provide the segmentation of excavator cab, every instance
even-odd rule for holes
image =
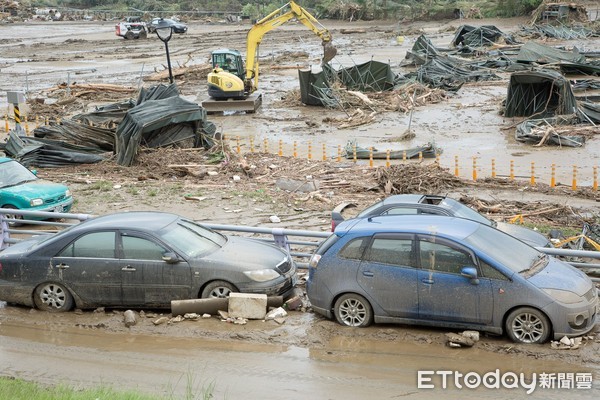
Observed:
[[[228,72],[237,76],[241,79],[244,79],[245,72],[244,65],[240,52],[236,50],[220,49],[212,52],[212,60],[211,60],[213,69],[216,68],[220,68],[227,72]]]

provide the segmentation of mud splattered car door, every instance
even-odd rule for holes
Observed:
[[[58,282],[62,282],[73,291],[75,295],[81,299],[84,307],[121,305],[121,270],[120,263],[116,256],[116,235],[115,230],[89,233],[79,237],[67,246],[51,260],[52,272]]]
[[[191,274],[189,265],[186,261],[176,257],[175,253],[165,245],[159,242],[154,238],[144,235],[128,232],[121,232],[121,262],[123,274],[123,305],[156,306],[164,307],[170,305],[170,300],[190,298],[191,286]],[[168,262],[163,258],[167,255],[172,255]]]

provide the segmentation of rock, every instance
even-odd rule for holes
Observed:
[[[461,348],[462,346],[460,344],[452,342],[448,342],[448,346],[452,348]]]
[[[281,222],[280,218],[274,215],[272,216],[270,216],[269,219],[271,223],[277,223]]]
[[[320,185],[318,181],[302,181],[285,178],[278,178],[275,184],[279,189],[291,192],[308,193],[313,192],[318,190]]]
[[[220,317],[224,320],[227,320],[229,317],[228,313],[225,311],[219,310],[218,313]]]
[[[564,345],[566,346],[570,346],[572,345],[571,341],[567,336],[563,336],[560,340],[559,342]]]
[[[202,315],[203,320],[204,319],[206,319],[211,318],[211,314],[205,313]]]
[[[284,308],[280,307],[278,307],[268,312],[265,317],[265,320],[270,320],[280,318],[287,316],[287,313]]]
[[[233,177],[233,181],[236,182],[240,181],[241,179],[241,177],[237,175],[234,175]]]
[[[124,321],[126,327],[130,327],[136,324],[137,322],[137,317],[134,311],[130,310],[128,310],[123,313]]]
[[[480,334],[478,331],[468,330],[470,331],[465,331],[460,334],[463,336],[472,339],[474,342],[478,342],[480,338]]]
[[[184,315],[184,319],[196,320],[200,318],[200,315],[196,313],[187,313],[185,314]]]
[[[264,319],[266,314],[267,304],[267,296],[264,294],[240,293],[230,293],[228,305],[228,311],[229,317],[235,318],[256,319]]]
[[[97,308],[92,312],[95,313],[103,313],[105,312],[105,308],[103,307],[99,307]]]
[[[288,310],[296,310],[302,307],[302,299],[298,296],[294,296],[288,300],[284,303],[284,307]]]
[[[160,325],[165,323],[169,321],[169,318],[164,316],[152,321],[154,325]]]
[[[276,318],[272,319],[277,323],[280,324],[280,325],[284,323],[286,319],[283,317],[278,317],[280,318]]]
[[[169,322],[170,323],[176,323],[180,322],[184,320],[184,317],[182,315],[178,315],[175,317],[170,319]]]
[[[451,343],[457,344],[461,346],[471,347],[476,343],[473,339],[466,337],[460,334],[452,333],[447,333],[444,335],[448,338],[448,342],[451,347],[455,347],[457,346],[452,346]]]
[[[239,317],[238,317],[233,320],[233,323],[239,325],[243,325],[247,324],[247,319]]]
[[[218,172],[216,171],[208,171],[208,175],[210,176],[214,176],[218,175]]]

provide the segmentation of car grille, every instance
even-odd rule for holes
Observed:
[[[45,204],[53,204],[58,203],[64,200],[65,199],[65,195],[64,194],[56,197],[50,198],[44,200]]]
[[[292,263],[288,260],[284,260],[284,261],[277,265],[276,268],[281,274],[285,274],[290,271],[292,267]]]

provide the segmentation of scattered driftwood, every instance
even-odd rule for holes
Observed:
[[[206,78],[212,69],[212,66],[209,64],[198,64],[200,65],[184,66],[172,69],[173,77],[184,77],[190,75],[194,75],[195,78]],[[144,81],[166,81],[169,77],[169,73],[168,68],[146,77],[144,77]]]
[[[340,33],[343,34],[362,34],[367,32],[366,29],[360,28],[356,28],[352,29],[340,29]]]
[[[418,193],[442,193],[448,189],[463,186],[464,184],[459,178],[449,173],[446,169],[442,168],[436,163],[426,165],[412,164],[405,164],[393,165],[388,168],[383,169],[378,169],[376,179],[380,187],[389,194]]]

